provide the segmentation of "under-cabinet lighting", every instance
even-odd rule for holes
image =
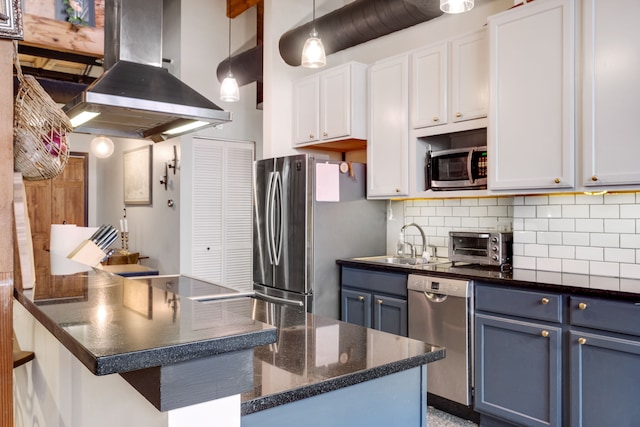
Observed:
[[[199,128],[210,124],[209,122],[201,121],[194,121],[187,124],[170,129],[162,133],[170,135],[178,134]]]
[[[71,124],[74,128],[79,126],[91,120],[101,114],[98,112],[94,112],[84,111],[82,112],[76,116],[70,119]]]
[[[474,6],[474,0],[440,0],[440,8],[443,12],[453,14],[466,12],[471,10]]]

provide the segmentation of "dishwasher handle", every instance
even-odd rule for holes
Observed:
[[[423,292],[423,293],[428,300],[434,303],[441,303],[447,300],[448,296],[448,295],[441,294],[429,292]]]

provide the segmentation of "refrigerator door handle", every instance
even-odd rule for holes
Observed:
[[[270,171],[269,175],[267,187],[266,207],[265,211],[266,215],[266,231],[267,251],[269,258],[269,263],[272,264],[274,263],[273,254],[273,234],[272,230],[273,216],[273,200],[274,196],[273,191],[274,173]]]
[[[277,232],[277,237],[275,234],[272,236],[275,265],[279,265],[281,260],[284,226],[283,204],[282,183],[280,171],[276,171],[274,181],[274,191],[273,189],[274,197],[274,203],[272,219],[272,226],[274,231],[276,226],[276,221],[279,221]],[[278,218],[273,218],[277,215]]]
[[[254,296],[255,298],[264,300],[269,302],[286,304],[291,305],[299,306],[303,307],[304,303],[301,301],[291,300],[283,298],[273,296],[258,292],[254,292]]]

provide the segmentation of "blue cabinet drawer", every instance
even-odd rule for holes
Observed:
[[[640,336],[640,302],[622,301],[614,301],[596,298],[578,297],[571,296],[569,300],[570,302],[570,325],[604,330],[626,334]]]
[[[389,294],[406,298],[407,296],[407,274],[401,273],[397,273],[360,269],[355,268],[343,267],[342,274],[341,283],[343,287],[358,288],[365,289],[371,292],[376,292]]]
[[[476,298],[475,302],[477,311],[483,311],[558,323],[562,322],[562,295],[540,291],[530,291],[510,288],[506,287],[476,284]]]

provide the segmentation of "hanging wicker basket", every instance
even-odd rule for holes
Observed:
[[[19,86],[14,105],[14,170],[23,174],[24,180],[45,180],[54,178],[63,171],[67,163],[69,154],[68,133],[72,130],[72,126],[67,116],[46,92],[33,76],[23,75],[18,59],[16,42],[14,54],[14,60]]]

